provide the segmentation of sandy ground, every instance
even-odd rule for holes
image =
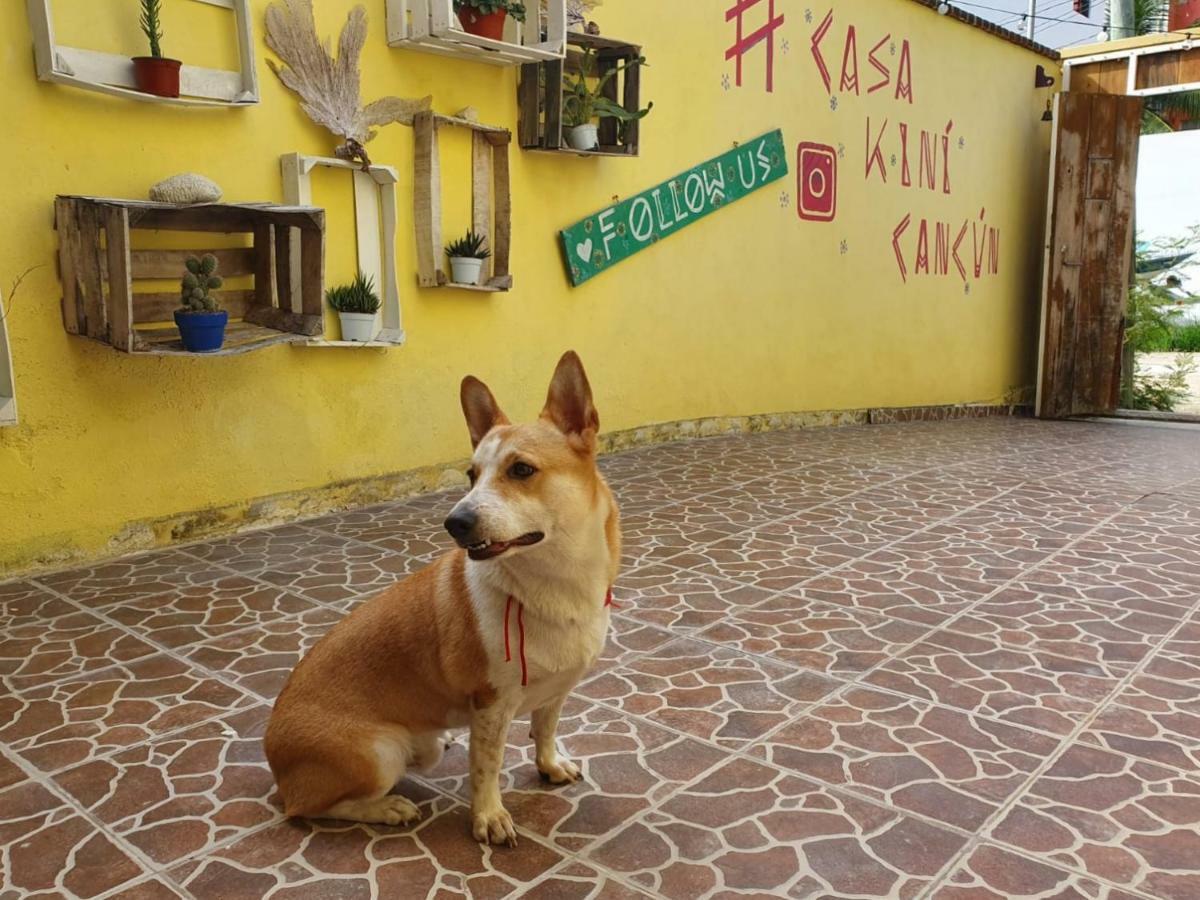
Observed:
[[[1151,353],[1139,354],[1137,358],[1138,371],[1154,375],[1166,374],[1174,363],[1177,357],[1189,357],[1200,364],[1200,354],[1168,353]],[[1200,414],[1200,365],[1198,365],[1189,378],[1191,393],[1190,398],[1178,407],[1175,411]]]

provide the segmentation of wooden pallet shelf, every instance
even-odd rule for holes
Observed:
[[[426,288],[453,288],[489,292],[501,292],[511,289],[513,280],[509,270],[511,243],[511,198],[509,172],[509,151],[512,135],[507,129],[478,123],[470,120],[427,112],[415,116],[414,224],[417,244],[418,284]],[[451,283],[445,271],[442,234],[440,156],[438,134],[442,126],[470,129],[472,137],[472,231],[486,238],[493,255],[483,264],[481,285],[464,285]]]
[[[233,29],[238,48],[239,71],[228,71],[184,64],[180,70],[180,98],[167,98],[137,90],[131,58],[117,54],[61,45],[56,42],[51,0],[27,0],[31,28],[34,40],[35,64],[39,80],[66,85],[104,94],[138,101],[185,107],[243,107],[258,104],[259,96],[249,0],[203,0],[211,5],[227,8],[233,15]]]
[[[7,328],[6,304],[4,297],[0,293],[0,427],[16,425],[18,421],[12,360]]]
[[[610,38],[568,31],[566,58],[522,65],[518,92],[519,108],[518,142],[522,149],[546,153],[569,154],[584,157],[637,157],[639,153],[640,120],[627,122],[623,135],[618,121],[611,117],[599,119],[599,148],[591,151],[581,151],[569,148],[564,137],[563,112],[564,74],[579,72],[584,50],[596,53],[596,75],[601,76],[621,63],[641,56],[640,46]],[[603,91],[605,96],[631,112],[640,110],[640,67],[632,66],[610,79]]]
[[[59,269],[63,287],[62,312],[67,333],[87,336],[129,353],[151,355],[188,355],[170,322],[179,302],[178,290],[134,292],[135,282],[179,279],[187,257],[210,252],[218,258],[219,272],[225,279],[252,278],[253,288],[220,290],[220,305],[231,315],[224,348],[217,355],[232,355],[281,343],[306,340],[323,333],[324,257],[324,210],[315,207],[266,204],[209,204],[182,206],[142,201],[60,195],[55,203],[55,221],[59,236]],[[198,249],[165,249],[133,248],[134,231],[245,234],[251,242],[248,246],[209,249],[209,241],[197,240]],[[292,253],[291,231],[299,231],[299,252]]]
[[[453,8],[453,0],[387,0],[387,28],[389,45],[395,48],[405,48],[473,61],[506,66],[563,58],[567,34],[565,0],[543,0],[527,3],[528,15],[525,23],[519,23],[509,17],[506,23],[504,39],[499,41],[467,33],[461,27]],[[544,11],[539,17],[538,8],[543,7]]]

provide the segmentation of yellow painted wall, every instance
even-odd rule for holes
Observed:
[[[777,3],[786,20],[775,32],[774,91],[765,91],[766,44],[746,52],[741,87],[725,54],[736,34],[723,15],[732,0],[609,0],[596,16],[606,34],[641,43],[652,65],[643,74],[644,98],[654,100],[638,160],[592,160],[512,152],[515,289],[506,295],[417,290],[411,217],[413,137],[410,128],[389,125],[369,147],[374,159],[400,169],[398,251],[407,346],[383,353],[278,347],[232,358],[136,358],[65,333],[60,320],[51,201],[59,193],[142,198],[151,183],[179,171],[201,171],[221,183],[229,200],[281,200],[279,157],[284,153],[328,154],[335,141],[307,119],[264,63],[263,0],[253,0],[262,104],[248,109],[181,109],[114,98],[36,81],[24,3],[0,4],[5,239],[0,242],[0,287],[31,265],[9,319],[22,423],[0,431],[0,572],[112,552],[126,524],[442,463],[466,456],[466,434],[458,412],[457,383],[466,371],[485,377],[514,417],[535,414],[557,355],[576,347],[589,367],[605,429],[719,415],[990,401],[1030,384],[1049,127],[1039,120],[1048,92],[1033,89],[1034,67],[1048,60],[906,0],[814,0],[810,22],[801,3]],[[592,212],[777,126],[791,149],[804,140],[843,147],[836,220],[818,224],[798,217],[794,154],[790,176],[649,249],[576,290],[565,282],[555,232]],[[516,71],[387,48],[383,0],[370,0],[370,37],[363,56],[363,97],[433,94],[439,112],[475,106],[484,121],[516,127]],[[975,280],[966,242],[967,279],[913,275],[917,225],[904,238],[910,278],[903,283],[892,248],[892,231],[905,215],[960,223],[981,213],[1000,230],[1000,273]],[[140,47],[128,0],[54,1],[60,40],[131,53]],[[217,66],[234,62],[214,39],[225,12],[192,0],[165,0],[165,51]],[[919,131],[941,131],[952,118],[951,195],[900,187],[898,122],[910,122],[915,180]],[[313,199],[329,208],[329,281],[348,279],[354,262],[350,191],[338,173],[317,173]],[[466,227],[469,213],[468,141],[449,135],[442,141],[447,238]],[[892,87],[866,93],[879,78],[866,53],[887,34],[878,55],[893,72],[905,40],[910,43],[914,103],[895,99]],[[887,185],[866,171],[868,115],[874,131],[887,118]],[[861,97],[840,89],[846,27],[856,25]],[[823,45],[838,102],[825,92],[809,41],[829,9],[835,20]],[[315,0],[319,27],[336,33],[349,3]],[[747,34],[764,20],[765,1],[745,15]]]

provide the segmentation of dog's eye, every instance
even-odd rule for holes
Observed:
[[[510,477],[520,480],[528,479],[538,471],[532,466],[524,462],[516,462],[510,467],[509,472]]]

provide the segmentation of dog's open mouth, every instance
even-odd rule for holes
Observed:
[[[529,546],[536,544],[543,540],[545,536],[543,532],[531,532],[512,540],[506,541],[480,542],[466,547],[469,558],[476,561],[480,561],[492,559],[506,553],[510,548]]]

